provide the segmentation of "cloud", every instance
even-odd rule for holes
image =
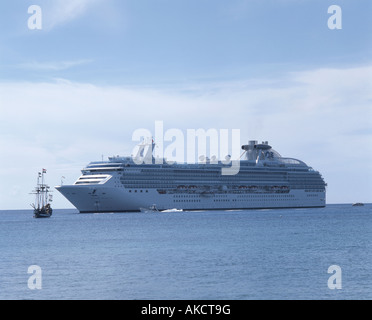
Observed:
[[[103,0],[54,0],[50,2],[49,1],[44,5],[46,14],[42,16],[45,17],[46,25],[46,29],[52,29],[59,25],[64,24],[77,18],[84,15],[87,11],[97,5],[102,4],[106,1]]]
[[[24,63],[18,65],[19,68],[35,70],[46,71],[59,71],[68,69],[93,62],[93,60],[85,59],[81,59],[83,60],[69,61],[58,61],[38,62],[36,61]]]
[[[239,127],[247,131],[251,128],[255,128],[256,133],[284,138],[290,138],[296,130],[296,136],[301,135],[307,140],[319,140],[326,130],[338,135],[353,131],[370,128],[372,94],[370,77],[372,66],[350,69],[322,69],[292,74],[285,84],[280,80],[263,83],[261,87],[252,86],[252,81],[203,85],[194,85],[187,88],[162,88],[154,89],[137,87],[99,86],[87,83],[77,83],[61,79],[53,83],[0,83],[2,104],[1,111],[9,126],[14,122],[31,124],[30,119],[43,121],[54,124],[55,128],[69,128],[69,132],[88,137],[96,131],[103,130],[112,133],[131,132],[139,126],[153,126],[153,120],[163,120],[167,126],[185,129],[202,127],[209,128]],[[71,67],[85,62],[37,64],[28,67],[51,69]]]

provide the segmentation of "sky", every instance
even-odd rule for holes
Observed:
[[[0,209],[27,209],[34,199],[30,193],[36,184],[37,174],[43,168],[47,169],[47,182],[52,186],[74,183],[86,164],[114,155],[130,155],[137,143],[131,140],[133,132],[142,127],[154,133],[155,121],[162,121],[165,130],[178,129],[186,134],[188,129],[240,130],[240,141],[245,144],[248,140],[266,141],[283,156],[300,159],[321,173],[327,183],[327,203],[372,202],[372,2],[368,0],[61,0],[17,0],[2,2],[0,13]],[[55,189],[53,208],[72,208],[71,204]],[[28,8],[36,4],[42,11],[38,14]],[[327,10],[335,4],[342,11]]]

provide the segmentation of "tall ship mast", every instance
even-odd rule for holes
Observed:
[[[142,142],[135,157],[109,157],[107,161],[91,162],[82,171],[82,175],[71,185],[63,185],[55,187],[82,213],[93,212],[116,212],[139,211],[143,208],[154,206],[159,210],[165,210],[175,208],[185,211],[196,210],[284,208],[324,207],[326,203],[326,184],[320,173],[298,159],[283,157],[269,145],[267,141],[260,143],[253,140],[242,146],[244,153],[244,158],[239,161],[239,171],[232,175],[223,175],[221,170],[230,166],[223,161],[212,161],[207,158],[203,163],[188,164],[184,163],[167,163],[153,157],[154,141]]]
[[[50,188],[45,182],[44,176],[46,173],[46,169],[42,169],[42,171],[38,173],[37,184],[34,191],[31,193],[35,195],[35,203],[30,205],[34,208],[34,218],[47,218],[52,216],[52,210],[50,202],[52,201],[52,196],[50,193]]]

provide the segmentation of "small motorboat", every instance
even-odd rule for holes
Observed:
[[[364,204],[359,202],[355,203],[353,203],[352,206],[364,206]]]
[[[140,208],[140,211],[146,213],[156,212],[160,212],[157,208],[155,204],[152,205],[147,208]]]

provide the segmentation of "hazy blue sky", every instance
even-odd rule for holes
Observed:
[[[153,131],[155,120],[163,121],[165,129],[178,128],[186,133],[186,129],[241,129],[241,142],[249,140],[266,140],[283,156],[298,158],[320,171],[328,184],[327,203],[372,202],[372,1],[366,0],[75,0],[5,1],[1,4],[0,17],[0,209],[28,208],[33,199],[28,193],[33,189],[38,171],[47,167],[49,185],[58,185],[63,175],[66,183],[73,183],[88,162],[115,154],[126,155],[133,151],[132,133],[140,127]],[[42,30],[31,30],[28,26],[28,7],[37,4],[42,10]],[[333,15],[327,12],[330,5],[338,5],[342,10],[342,29],[329,29],[327,21]],[[55,207],[72,207],[59,193],[54,191]]]

